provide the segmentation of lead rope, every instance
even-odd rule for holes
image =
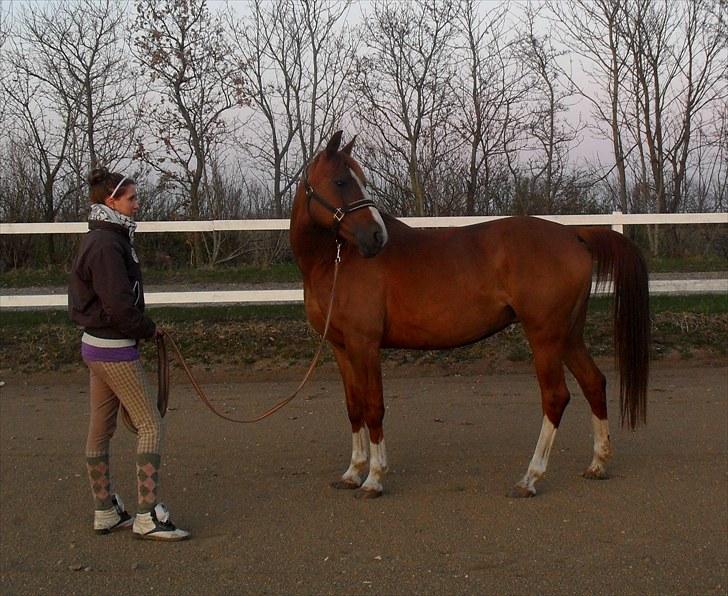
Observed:
[[[278,411],[294,399],[309,379],[319,360],[329,328],[340,261],[341,244],[337,239],[337,251],[334,263],[334,271],[332,285],[323,334],[317,350],[302,380],[292,394],[256,417],[248,419],[238,419],[230,417],[218,411],[211,403],[205,392],[194,377],[179,348],[170,334],[163,331],[157,340],[158,354],[158,408],[162,417],[166,411],[168,400],[169,375],[167,361],[166,341],[170,344],[177,360],[183,369],[201,401],[217,416],[230,422],[248,424],[260,421]],[[122,417],[128,429],[136,435],[137,431],[131,420],[126,409],[122,408]]]

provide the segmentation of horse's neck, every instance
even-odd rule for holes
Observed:
[[[332,263],[335,252],[335,245],[331,232],[314,225],[306,210],[305,200],[297,200],[292,211],[290,233],[291,249],[298,265],[305,277],[316,267],[328,262]]]

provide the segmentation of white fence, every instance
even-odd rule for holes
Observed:
[[[148,305],[177,305],[231,303],[297,303],[303,301],[303,291],[299,289],[284,289],[280,290],[204,291],[150,292],[144,296]],[[567,225],[610,225],[615,231],[622,232],[624,225],[695,224],[728,224],[728,213],[637,214],[615,213],[600,215],[537,216],[544,219]],[[137,232],[144,233],[287,230],[290,226],[288,218],[262,220],[157,221],[151,222],[139,222]],[[728,293],[728,279],[650,280],[650,292],[655,294]],[[25,234],[79,234],[87,232],[87,222],[66,223],[0,223],[0,235]],[[0,295],[0,309],[39,308],[65,308],[67,304],[66,292],[53,294]],[[405,223],[414,227],[455,227],[502,219],[497,216],[485,217],[440,217],[400,218]]]
[[[701,224],[728,223],[728,213],[631,214],[624,214],[618,211],[611,214],[585,215],[535,216],[566,225],[584,226],[589,225],[610,226],[617,231],[621,232],[624,225],[669,224]],[[261,219],[255,220],[162,221],[139,222],[137,232],[187,232],[288,230],[290,219]],[[0,223],[0,235],[11,234],[79,234],[87,231],[87,222],[70,222],[68,223]],[[408,225],[419,228],[452,227],[468,225],[502,219],[508,216],[475,216],[473,217],[407,217],[399,219]]]

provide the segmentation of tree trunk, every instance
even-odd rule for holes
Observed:
[[[418,167],[418,163],[415,143],[411,143],[410,153],[409,168],[410,185],[414,200],[415,216],[421,217],[424,216],[424,190],[419,176]]]
[[[609,42],[611,53],[611,71],[612,85],[610,90],[611,106],[611,121],[613,148],[618,177],[618,200],[622,213],[628,213],[629,207],[627,197],[626,174],[625,161],[622,140],[619,124],[619,93],[620,89],[619,66],[619,59],[617,53],[617,46],[615,24],[616,13],[612,13],[609,23]]]

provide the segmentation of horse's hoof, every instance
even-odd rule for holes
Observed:
[[[511,490],[508,495],[509,497],[514,498],[528,498],[535,497],[536,493],[535,489],[527,487],[517,484]]]
[[[372,499],[381,497],[383,493],[381,490],[378,490],[361,488],[354,494],[357,499]]]
[[[332,488],[344,490],[355,490],[359,489],[360,485],[352,481],[348,480],[341,479],[330,483],[330,485]]]
[[[604,480],[609,479],[609,475],[606,470],[598,468],[587,468],[582,475],[585,479],[598,480]]]

